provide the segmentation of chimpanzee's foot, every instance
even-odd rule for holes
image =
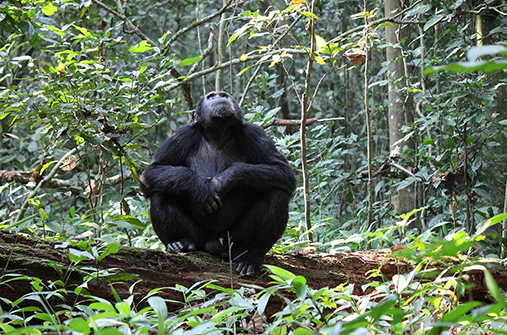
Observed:
[[[239,254],[237,250],[232,254],[236,253],[237,256],[233,259],[238,263],[236,270],[239,276],[250,276],[254,275],[255,271],[262,265],[263,256],[247,251]]]
[[[194,242],[192,240],[188,239],[182,239],[177,241],[169,243],[166,245],[167,251],[183,252],[190,251],[194,251],[196,250],[196,246]]]
[[[242,262],[239,262],[237,267],[236,270],[236,271],[240,277],[245,276],[251,276],[255,274],[256,269],[255,265]]]

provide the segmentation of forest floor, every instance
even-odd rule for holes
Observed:
[[[134,293],[136,302],[140,302],[153,289],[164,288],[156,294],[173,302],[168,304],[169,310],[181,309],[182,293],[173,289],[177,284],[188,288],[198,282],[214,280],[215,284],[226,288],[232,286],[236,288],[244,284],[267,287],[272,280],[265,269],[251,277],[238,277],[229,263],[208,254],[200,252],[181,254],[173,254],[156,250],[120,247],[119,252],[108,256],[98,262],[84,261],[76,265],[70,262],[68,248],[61,248],[62,242],[45,239],[36,239],[0,230],[0,265],[2,272],[0,279],[0,297],[13,301],[34,290],[29,280],[16,280],[4,283],[14,275],[22,275],[41,279],[43,285],[48,287],[59,280],[63,282],[70,297],[75,288],[82,284],[85,276],[98,270],[109,273],[108,281],[95,279],[88,282],[87,289],[90,294],[113,302],[117,301],[109,284],[113,283],[114,289],[123,300]],[[306,278],[308,286],[315,289],[336,287],[341,284],[354,284],[354,294],[360,296],[372,292],[372,286],[363,290],[363,285],[373,282],[390,282],[395,274],[406,274],[413,270],[416,264],[400,257],[393,257],[392,252],[388,249],[357,252],[331,254],[299,254],[267,255],[264,263],[274,265]],[[472,296],[474,300],[489,302],[493,301],[486,286],[483,272],[479,270],[469,271],[471,287],[466,298]],[[501,289],[507,290],[507,268],[496,261],[480,259],[475,261],[487,267],[493,275]],[[421,271],[420,282],[435,280],[442,270],[459,263],[458,259],[450,259],[449,262],[429,266],[435,271]],[[373,273],[381,273],[381,276],[371,277]],[[280,309],[280,305],[272,307]]]

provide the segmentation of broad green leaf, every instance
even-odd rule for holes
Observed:
[[[34,37],[35,33],[35,30],[31,22],[27,21],[24,21],[17,23],[17,25],[22,32],[27,38],[29,40],[30,40]]]
[[[185,314],[179,318],[177,322],[181,322],[189,319],[196,315],[210,313],[208,312],[215,311],[215,305],[214,307],[202,308],[197,308],[186,314]]]
[[[507,51],[507,47],[500,45],[482,45],[484,46],[475,47],[471,47],[467,52],[467,58],[469,62],[475,62],[480,56],[487,55],[496,55]]]
[[[119,251],[119,245],[116,243],[111,243],[106,246],[106,250],[102,251],[102,249],[100,255],[97,259],[97,261],[99,261],[111,254],[116,253]]]
[[[131,309],[129,303],[125,301],[123,301],[115,304],[116,309],[125,317],[129,317]]]
[[[305,328],[297,328],[294,332],[293,334],[296,335],[312,335],[315,334],[311,331]]]
[[[114,306],[109,303],[103,302],[94,302],[89,305],[90,308],[94,310],[104,310],[112,313],[116,313],[116,308],[115,310]]]
[[[326,64],[323,58],[318,56],[316,56],[315,59],[316,62],[321,65],[325,65]]]
[[[501,213],[503,214],[499,214],[487,220],[478,231],[474,234],[474,238],[476,238],[482,234],[485,230],[494,225],[502,221],[507,219],[507,213]]]
[[[359,316],[355,319],[351,321],[342,324],[342,328],[343,330],[341,334],[349,334],[353,331],[361,327],[367,327],[371,325],[373,321],[379,318],[384,315],[387,315],[391,313],[391,309],[397,302],[393,297],[391,300],[378,304],[369,311]]]
[[[289,280],[288,280],[292,286],[296,288],[304,286],[307,282],[305,277],[299,275]]]
[[[392,281],[395,286],[396,291],[400,294],[401,293],[403,292],[410,282],[405,277],[403,274],[397,274],[392,277]]]
[[[202,57],[198,56],[199,57],[187,58],[185,59],[178,64],[181,66],[187,66],[199,61],[202,60]]]
[[[15,335],[19,335],[24,334],[19,330],[5,323],[1,322],[0,323],[0,330],[1,328],[4,332],[4,334]]]
[[[47,2],[41,9],[44,14],[48,16],[50,16],[57,12],[57,7],[51,2]]]
[[[265,293],[258,299],[257,312],[259,315],[263,315],[271,294],[267,293]]]
[[[454,1],[454,3],[450,6],[448,7],[453,10],[454,10],[459,7],[461,6],[464,1],[465,0],[456,0],[458,1]]]
[[[432,9],[432,6],[430,5],[419,4],[414,8],[413,9],[408,11],[405,15],[408,17],[411,16],[415,16],[418,14],[423,14],[427,12]]]
[[[315,35],[315,37],[316,45],[317,49],[322,49],[326,48],[327,44],[325,40],[325,39],[318,35]]]
[[[247,309],[251,309],[253,307],[251,299],[247,298],[244,297],[239,295],[235,295],[234,297],[229,300],[229,303],[233,306]]]
[[[154,49],[154,47],[149,44],[146,40],[142,40],[144,41],[141,41],[135,46],[130,47],[128,50],[129,52],[136,53],[141,53],[150,50]]]
[[[237,75],[238,76],[240,76],[241,75],[249,69],[253,67],[255,65],[251,65],[241,70]]]
[[[33,152],[37,149],[38,145],[37,142],[32,142],[28,145],[27,149],[29,152]]]
[[[274,274],[278,276],[286,281],[289,281],[287,280],[297,277],[294,274],[284,269],[277,267],[278,266],[268,265],[263,265],[266,267]]]
[[[239,37],[244,34],[247,29],[250,28],[251,25],[249,24],[245,24],[245,25],[236,30],[229,39],[227,46],[229,46],[233,41]]]
[[[139,71],[140,74],[144,73],[147,68],[149,64],[147,63],[143,63],[140,68]]]
[[[376,81],[374,82],[369,84],[368,88],[371,88],[375,86],[383,86],[387,85],[392,81],[387,79],[385,80]]]
[[[47,26],[48,29],[53,32],[59,35],[63,38],[65,34],[66,33],[62,30],[52,25]]]
[[[87,251],[83,251],[72,248],[69,248],[69,257],[72,262],[79,262],[85,260],[92,260],[94,259],[93,255],[89,252]]]
[[[438,14],[434,16],[429,20],[428,21],[424,26],[423,30],[425,31],[427,30],[442,20],[442,19],[447,16],[444,14]]]
[[[47,322],[49,322],[53,321],[52,317],[48,314],[46,313],[38,313],[34,315],[34,318]]]
[[[296,292],[296,295],[298,299],[303,300],[305,296],[307,291],[306,280],[307,279],[302,276],[297,276],[293,278],[288,280],[288,282],[291,286],[295,288]]]
[[[148,303],[153,309],[157,315],[159,319],[164,320],[166,319],[168,314],[166,302],[161,297],[155,296],[151,296],[153,297],[148,298]]]
[[[246,16],[250,17],[252,16],[252,12],[249,10],[243,12],[239,15],[242,16]]]
[[[433,145],[435,144],[433,140],[430,138],[425,138],[422,143],[424,145]]]
[[[447,65],[443,66],[429,67],[424,70],[423,75],[425,75],[445,71],[449,71],[457,73],[466,73],[474,71],[482,71],[488,73],[488,72],[504,70],[507,69],[507,61],[501,60],[495,61],[468,62],[461,62],[451,63]]]
[[[318,19],[316,20],[321,19],[313,13],[309,11],[304,11],[302,12],[301,13],[301,14],[309,18]]]
[[[128,215],[118,215],[113,217],[113,220],[117,220],[122,221],[129,223],[135,227],[137,229],[142,229],[146,228],[146,225],[144,224],[136,217]]]
[[[384,23],[379,25],[374,29],[376,30],[387,27],[396,27],[393,23],[387,22]]]
[[[43,220],[47,220],[48,218],[48,214],[44,209],[40,208],[39,209],[39,215],[42,221]]]
[[[244,310],[244,308],[238,307],[231,307],[221,311],[213,316],[211,319],[213,321],[219,323],[221,323],[224,318],[228,319],[230,316],[235,314]]]
[[[41,169],[40,174],[44,174],[42,173],[51,165],[57,162],[58,161],[51,161],[43,165],[43,167]]]
[[[87,335],[89,334],[91,330],[88,324],[88,322],[81,317],[80,317],[72,319],[69,323],[69,325],[74,331]]]
[[[86,28],[77,26],[75,25],[73,25],[76,29],[80,31],[84,36],[91,36],[91,34]]]
[[[416,177],[410,176],[409,177],[405,179],[399,183],[397,185],[397,190],[401,190],[413,184],[413,183],[418,181],[418,179]]]
[[[271,334],[276,335],[286,335],[287,333],[287,325],[283,325],[280,327],[278,327],[274,329],[271,333]]]
[[[498,304],[500,304],[505,309],[507,308],[507,304],[505,296],[502,293],[499,287],[491,273],[485,268],[484,267],[484,272],[486,284],[488,288],[490,294],[494,297]]]

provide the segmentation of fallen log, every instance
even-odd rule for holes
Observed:
[[[157,250],[121,247],[118,253],[111,254],[97,262],[87,260],[73,265],[69,257],[69,249],[62,247],[62,242],[50,239],[37,239],[5,231],[0,231],[0,298],[7,299],[12,302],[35,290],[28,280],[16,280],[4,283],[15,275],[21,275],[41,279],[41,285],[46,286],[45,290],[50,290],[51,285],[59,281],[67,290],[69,298],[75,299],[74,290],[81,285],[93,296],[99,297],[116,302],[111,285],[123,300],[134,293],[136,302],[140,302],[152,289],[174,287],[179,284],[188,288],[196,283],[208,280],[214,280],[216,285],[224,287],[238,287],[245,284],[267,287],[272,280],[265,270],[253,277],[238,277],[228,263],[207,253],[197,252],[182,254],[173,254]],[[363,295],[373,288],[363,291],[362,286],[374,281],[391,280],[394,275],[408,273],[414,269],[416,263],[400,258],[392,257],[391,250],[382,250],[344,253],[301,255],[303,254],[266,255],[265,263],[280,267],[306,278],[308,286],[315,289],[326,287],[332,288],[342,284],[354,284],[354,294]],[[483,271],[469,271],[471,287],[471,294],[475,300],[487,302],[492,301],[485,283]],[[481,263],[487,266],[501,289],[507,289],[507,269],[502,265],[485,261]],[[176,310],[182,307],[183,294],[173,289],[163,289],[156,294],[173,302],[168,304],[169,310]],[[88,281],[86,285],[82,285],[89,272],[108,272],[108,276]],[[441,272],[437,271],[433,276],[417,279],[423,281],[431,281]],[[383,277],[370,277],[371,272],[379,269]],[[451,263],[441,269],[449,268]]]

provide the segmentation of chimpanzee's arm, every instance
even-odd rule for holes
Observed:
[[[227,192],[234,188],[243,187],[256,192],[263,192],[275,189],[280,189],[285,191],[289,194],[293,193],[296,187],[296,182],[293,170],[284,157],[276,148],[273,142],[264,132],[260,127],[252,124],[245,124],[243,134],[237,139],[240,143],[242,154],[246,155],[246,162],[235,162],[230,167],[214,177],[212,181],[219,196],[224,197]]]
[[[200,133],[191,127],[186,126],[179,129],[169,138],[165,141],[159,149],[150,165],[144,171],[140,178],[140,185],[142,191],[148,198],[155,194],[161,194],[175,198],[186,198],[195,203],[198,211],[205,211],[209,214],[213,210],[217,210],[221,200],[211,188],[210,182],[188,167],[189,158],[197,151],[202,137]]]

